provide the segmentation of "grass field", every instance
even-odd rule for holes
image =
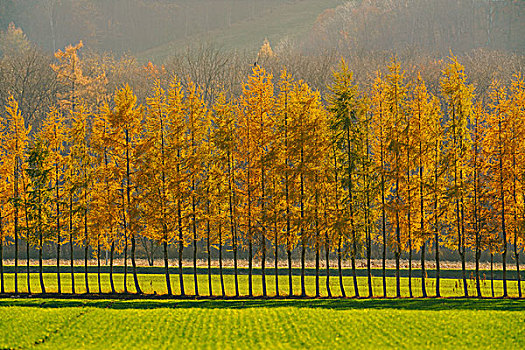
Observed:
[[[156,349],[181,348],[236,348],[240,349],[261,348],[275,349],[292,348],[450,348],[484,348],[513,349],[525,347],[525,302],[520,300],[418,299],[374,299],[370,300],[350,299],[283,300],[279,299],[261,300],[137,300],[133,301],[113,300],[58,300],[30,299],[0,299],[0,349],[113,349],[147,348]]]
[[[165,275],[158,273],[139,273],[140,286],[145,294],[167,294]],[[451,271],[443,275],[456,276],[458,278],[441,278],[441,296],[446,297],[460,297],[464,295],[459,271]],[[208,276],[204,274],[204,269],[200,269],[198,277],[199,294],[203,296],[209,295],[208,286]],[[57,276],[53,273],[44,273],[46,292],[57,292]],[[235,294],[234,277],[231,273],[226,273],[224,277],[226,295],[231,296]],[[242,268],[239,277],[239,285],[240,295],[248,295],[248,277]],[[354,296],[353,279],[349,275],[350,271],[345,271],[344,286],[347,296]],[[84,273],[75,273],[75,288],[77,293],[85,293],[85,286]],[[331,291],[333,296],[340,296],[339,278],[335,275],[338,271],[332,271],[333,274],[330,278]],[[187,272],[184,276],[185,291],[189,296],[194,294],[193,275]],[[308,274],[306,278],[306,292],[308,296],[315,296],[315,276]],[[267,276],[267,291],[269,296],[275,296],[275,277],[270,269]],[[262,280],[260,274],[255,274],[253,278],[253,291],[256,296],[262,295]],[[61,275],[63,293],[71,293],[71,277],[68,272]],[[382,277],[373,277],[372,283],[374,296],[382,296]],[[421,286],[421,279],[413,276],[412,283],[413,297],[422,297]],[[359,275],[358,279],[360,296],[368,296],[367,277]],[[288,277],[280,274],[279,279],[280,295],[288,295]],[[14,274],[8,272],[5,276],[5,286],[6,292],[14,292]],[[33,293],[41,293],[38,273],[31,273],[31,287]],[[102,293],[110,293],[109,273],[102,273],[101,278]],[[98,282],[96,273],[89,273],[90,292],[98,293]],[[215,274],[212,278],[213,295],[221,295],[221,289],[219,276]],[[117,292],[123,292],[123,274],[117,272],[114,276],[115,287]],[[387,277],[387,296],[395,296],[395,277]],[[481,282],[483,297],[492,297],[490,280],[485,280]],[[27,277],[26,273],[19,273],[19,292],[27,292]],[[178,274],[171,274],[172,292],[176,295],[180,294]],[[508,280],[508,292],[510,297],[518,296],[517,281]],[[404,297],[409,297],[408,277],[401,277],[401,292]],[[300,294],[300,278],[297,274],[299,270],[294,270],[293,282],[294,294]],[[427,278],[426,288],[429,296],[435,295],[435,279]],[[501,296],[503,283],[501,280],[494,280],[495,297]],[[320,275],[320,290],[321,296],[326,296],[326,276]],[[475,283],[474,279],[468,279],[469,295],[476,295]],[[132,274],[128,274],[127,284],[129,293],[135,291]],[[148,271],[148,268],[141,268],[141,272]],[[391,270],[388,275],[393,275]],[[364,275],[362,269],[360,275]]]

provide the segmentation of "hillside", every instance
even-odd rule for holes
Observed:
[[[310,29],[320,14],[328,8],[333,8],[345,2],[344,0],[160,0],[156,1],[138,0],[114,0],[110,1],[88,0],[50,0],[46,1],[32,0],[1,0],[0,5],[0,30],[5,30],[10,22],[23,29],[29,39],[46,51],[51,52],[82,40],[86,47],[99,51],[108,51],[118,55],[126,53],[138,56],[141,61],[158,60],[185,49],[190,44],[194,45],[205,42],[212,42],[220,46],[242,50],[251,50],[259,47],[266,37],[274,44],[285,38],[297,38]]]
[[[252,18],[248,18],[233,24],[227,28],[220,28],[174,40],[156,47],[136,53],[137,57],[141,60],[158,60],[185,49],[189,45],[196,43],[214,43],[226,49],[246,50],[251,51],[259,48],[266,37],[272,45],[276,45],[283,39],[293,40],[308,32],[320,14],[327,9],[334,8],[344,2],[343,0],[297,0],[295,1],[284,1],[279,5],[272,7]]]

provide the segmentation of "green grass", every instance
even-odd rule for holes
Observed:
[[[426,299],[368,300],[350,299],[328,300],[225,300],[129,301],[101,300],[97,301],[25,299],[0,299],[0,348],[79,349],[117,348],[121,349],[142,348],[160,349],[177,348],[237,348],[241,349],[258,348],[431,348],[485,348],[512,349],[525,347],[525,320],[524,301],[510,300]]]
[[[153,273],[139,274],[139,282],[144,293],[151,294],[167,294],[167,289],[164,275]],[[441,280],[441,293],[443,297],[459,297],[463,296],[462,280],[447,278]],[[46,292],[57,292],[57,278],[55,273],[44,273]],[[232,296],[235,292],[234,276],[230,274],[225,274],[224,278],[226,295]],[[208,296],[208,277],[204,274],[198,274],[198,282],[200,295]],[[194,295],[193,274],[184,274],[185,294]],[[305,277],[307,295],[315,297],[315,277],[309,275]],[[85,293],[85,282],[83,273],[77,273],[75,277],[76,293]],[[61,276],[63,293],[71,293],[71,281],[70,274],[64,272]],[[382,277],[373,277],[372,283],[374,296],[382,296]],[[241,295],[248,295],[248,275],[239,275],[239,287]],[[262,295],[262,280],[260,275],[253,275],[253,289],[254,295]],[[339,280],[337,276],[332,275],[330,279],[331,292],[333,296],[340,296]],[[421,279],[413,277],[412,282],[413,297],[422,297],[421,286]],[[14,292],[14,274],[8,272],[5,276],[5,286],[6,292]],[[343,280],[347,296],[354,296],[353,281],[352,277],[345,276]],[[275,275],[267,274],[267,291],[269,296],[275,295]],[[279,279],[280,294],[288,295],[288,277],[280,274]],[[358,277],[360,296],[368,296],[367,277]],[[41,293],[38,274],[31,273],[31,287],[33,293]],[[110,293],[109,274],[103,273],[101,277],[102,293]],[[90,292],[98,292],[98,282],[96,273],[89,273]],[[387,296],[395,296],[395,277],[387,277]],[[221,291],[219,275],[212,275],[212,285],[214,295],[219,295]],[[171,274],[171,281],[173,294],[180,294],[178,274]],[[123,274],[114,274],[115,287],[117,292],[123,292]],[[19,292],[27,292],[27,278],[25,273],[20,273],[19,278]],[[517,282],[508,280],[508,295],[514,297],[518,296]],[[426,284],[428,296],[435,296],[435,279],[429,277]],[[491,297],[491,287],[489,279],[482,282],[482,296]],[[401,280],[401,292],[404,297],[409,297],[408,278],[404,277]],[[495,297],[502,295],[503,284],[502,280],[494,280]],[[293,280],[294,294],[300,294],[300,276],[294,275]],[[326,276],[320,276],[320,288],[321,296],[326,296]],[[475,280],[468,279],[469,295],[476,295]],[[129,293],[135,291],[132,274],[128,274],[127,284]]]

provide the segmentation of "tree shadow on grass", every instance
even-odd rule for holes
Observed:
[[[10,306],[44,308],[74,308],[81,307],[111,309],[115,310],[138,309],[226,309],[271,308],[308,308],[332,310],[355,310],[374,309],[378,310],[385,309],[433,311],[452,310],[481,310],[525,312],[525,300],[505,299],[385,299],[278,299],[274,298],[266,299],[229,299],[201,300],[177,299],[155,300],[133,299],[125,300],[121,299],[107,300],[69,299],[22,298],[18,299],[0,299],[0,307],[6,307]]]

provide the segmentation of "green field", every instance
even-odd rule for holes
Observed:
[[[324,348],[487,348],[512,349],[525,347],[525,302],[513,300],[395,299],[371,300],[349,299],[284,300],[280,299],[260,300],[175,300],[167,301],[137,300],[133,301],[113,300],[57,300],[56,299],[0,299],[0,349],[73,349],[146,348],[157,349],[180,348]]]
[[[140,286],[145,294],[167,294],[165,275],[156,272],[154,273],[139,273]],[[463,297],[463,289],[459,271],[453,270],[447,272],[446,270],[441,273],[456,278],[441,278],[441,296],[446,297]],[[198,282],[200,296],[208,296],[208,276],[203,273],[204,269],[199,269]],[[46,292],[57,292],[57,276],[53,273],[44,273]],[[225,291],[227,296],[235,296],[234,276],[230,273],[224,274]],[[248,295],[248,277],[245,273],[245,269],[240,269],[242,273],[239,277],[239,287],[240,295]],[[344,286],[347,296],[354,297],[353,278],[349,276],[350,271],[345,271]],[[194,295],[193,273],[184,273],[185,291],[187,295]],[[333,271],[330,280],[331,291],[333,296],[340,296],[339,279],[336,275],[337,271]],[[275,295],[275,277],[272,270],[267,271],[267,292],[269,296]],[[253,292],[256,297],[262,295],[262,280],[260,274],[253,274]],[[77,293],[85,293],[85,282],[83,273],[77,272],[75,276],[75,288]],[[309,274],[305,278],[307,296],[315,296],[315,277]],[[61,275],[63,293],[71,293],[71,277],[68,272]],[[374,296],[382,296],[382,277],[373,277],[372,283]],[[360,296],[368,296],[367,277],[359,275],[358,280]],[[288,295],[288,277],[280,274],[279,279],[280,295]],[[421,279],[413,276],[412,281],[413,297],[421,297]],[[31,273],[31,289],[33,293],[41,293],[38,273]],[[8,272],[5,276],[5,286],[6,292],[14,292],[14,274]],[[101,273],[101,289],[103,293],[111,292],[108,273]],[[213,295],[221,295],[220,277],[215,273],[212,277]],[[90,292],[98,293],[98,281],[96,273],[89,273]],[[180,294],[179,281],[179,276],[173,272],[171,276],[172,292],[176,295]],[[387,296],[395,297],[395,277],[387,277]],[[114,276],[115,288],[117,292],[123,292],[123,274],[117,272]],[[508,292],[510,297],[518,297],[517,282],[509,278],[508,285]],[[490,280],[487,279],[481,282],[483,297],[492,297]],[[27,293],[27,278],[25,273],[19,273],[19,292]],[[293,282],[294,294],[300,294],[300,281],[299,270],[294,270]],[[401,277],[401,292],[404,297],[409,297],[408,277]],[[429,297],[435,295],[435,279],[427,278],[426,284]],[[320,277],[320,296],[326,296],[326,278],[323,273]],[[494,280],[495,297],[501,296],[503,284],[501,280]],[[129,292],[135,292],[133,277],[129,272],[127,283]],[[469,292],[471,296],[476,294],[475,283],[474,279],[468,279]],[[141,268],[140,272],[148,272],[152,268]],[[360,275],[365,271],[360,270]],[[392,275],[393,270],[388,273]]]

